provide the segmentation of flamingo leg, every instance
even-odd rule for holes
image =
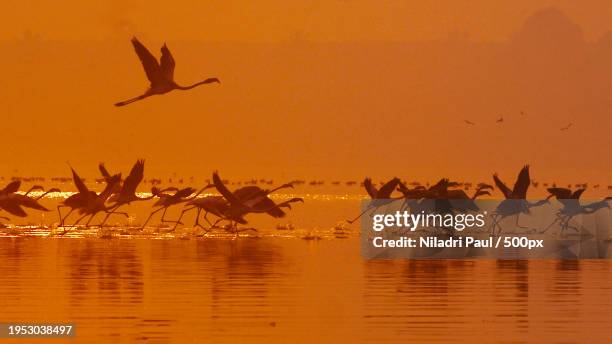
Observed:
[[[184,209],[183,210],[180,215],[176,222],[175,221],[175,225],[172,230],[176,230],[177,226],[180,224],[182,224],[181,220],[183,216],[186,212],[191,210],[195,208],[195,206],[192,206],[192,207]],[[197,223],[197,218],[196,221]]]
[[[148,94],[145,93],[145,94],[139,96],[123,101],[118,102],[114,104],[114,105],[118,107],[130,104],[131,103],[144,99],[152,95]]]
[[[74,210],[74,208],[70,208],[72,209],[62,218],[61,211],[60,209],[66,207],[58,204],[57,209],[60,220],[60,227],[62,227],[64,226],[64,222],[68,217]]]
[[[146,225],[154,214],[165,208],[161,207],[163,208],[159,208],[151,212],[147,219],[145,221],[141,228],[141,230],[145,230],[144,229]]]
[[[375,207],[369,206],[357,216],[353,219],[351,220],[347,220],[348,223],[351,224],[353,223],[360,218],[367,212],[373,209],[374,211],[378,209],[380,207]]]
[[[88,220],[85,225],[86,228],[90,227],[89,226],[89,225],[97,213],[98,212],[91,214],[90,218]]]
[[[539,233],[544,233],[548,231],[551,227],[560,221],[560,217],[558,213],[554,221],[549,225],[542,231]]]
[[[127,218],[129,218],[129,214],[126,212],[118,212],[114,210],[112,211],[107,213],[106,217],[104,219],[100,225],[100,227],[103,227],[106,222],[110,216],[110,215],[114,214],[118,215],[122,215],[126,217]]]
[[[90,214],[86,214],[84,215],[77,220],[72,226],[74,227],[75,226],[87,216]]]

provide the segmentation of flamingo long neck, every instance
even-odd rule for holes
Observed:
[[[181,90],[188,90],[196,87],[200,85],[210,83],[211,81],[207,79],[193,84],[189,86],[185,86],[177,85],[177,88]]]
[[[285,184],[268,191],[267,192],[268,195],[274,193],[274,192],[285,188],[289,188],[293,187],[287,184]]]

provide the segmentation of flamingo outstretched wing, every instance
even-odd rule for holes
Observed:
[[[123,186],[122,193],[132,195],[136,192],[137,187],[141,182],[143,178],[144,170],[144,160],[137,160],[137,161],[132,168],[128,177],[124,181]]]
[[[563,188],[559,188],[555,187],[556,188],[548,188],[547,191],[558,199],[570,199],[572,198],[572,194],[570,189]]]
[[[495,183],[498,188],[504,195],[506,199],[510,198],[512,192],[499,178],[497,174],[494,174],[493,177]]]
[[[19,180],[13,180],[15,181],[11,181],[4,189],[0,190],[0,193],[3,194],[9,194],[17,192],[19,190],[21,183],[21,181]]]
[[[214,183],[216,189],[231,203],[236,203],[236,202],[240,203],[240,202],[236,196],[223,184],[223,182],[219,176],[217,171],[216,171],[214,172],[213,173],[213,185]]]
[[[373,199],[377,198],[378,191],[374,185],[373,184],[371,179],[369,178],[365,178],[363,183],[365,188],[367,192],[370,196]]]
[[[81,179],[73,168],[71,168],[73,177],[73,180],[78,191],[84,195],[89,194],[89,190],[88,189],[83,182],[82,179]]]
[[[579,189],[575,190],[573,194],[572,193],[572,198],[577,199],[579,199],[584,191],[586,191],[586,189],[584,188]]]
[[[172,81],[174,78],[175,61],[173,57],[166,44],[164,44],[161,49],[162,54],[160,60],[160,66],[161,72],[167,80]]]
[[[27,213],[17,204],[16,203],[6,202],[6,204],[2,204],[2,209],[6,210],[6,211],[15,216],[22,217],[26,217]]]
[[[131,41],[134,47],[135,51],[139,58],[142,64],[146,74],[151,84],[157,84],[160,80],[160,68],[159,64],[157,60],[143,44],[134,36]]]
[[[529,165],[525,165],[520,171],[514,186],[513,191],[514,196],[522,199],[526,198],[527,191],[530,184]]]
[[[379,190],[378,193],[379,198],[383,198],[387,199],[391,197],[392,192],[396,189],[400,180],[397,178],[393,178],[382,186]]]
[[[107,180],[112,177],[106,168],[104,164],[105,163],[100,163],[98,167],[101,174],[104,178],[106,180]]]

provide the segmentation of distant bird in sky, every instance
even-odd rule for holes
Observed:
[[[469,125],[474,125],[476,124],[468,120],[464,120],[465,123]]]
[[[500,123],[504,122],[504,118],[503,117],[499,117],[501,118],[497,119],[496,123]]]
[[[561,128],[560,127],[560,131],[565,131],[572,127],[573,123],[569,123],[569,124]]]
[[[525,113],[522,109],[520,112],[521,116],[524,116],[525,114]]]
[[[203,84],[215,83],[220,83],[219,79],[215,77],[209,78],[188,86],[180,86],[174,80],[175,61],[165,43],[161,49],[161,57],[159,63],[155,57],[150,52],[135,36],[131,41],[138,56],[143,66],[148,79],[150,83],[149,89],[143,94],[139,96],[123,101],[116,103],[115,106],[123,106],[131,103],[151,96],[164,94],[176,89],[181,90],[188,90]]]

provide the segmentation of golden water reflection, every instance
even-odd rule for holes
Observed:
[[[23,237],[0,239],[0,296],[3,321],[42,322],[75,322],[78,343],[112,342],[119,343],[142,342],[160,343],[211,342],[223,343],[248,342],[396,342],[408,340],[435,342],[465,341],[504,342],[606,342],[612,333],[612,264],[608,261],[427,261],[423,260],[365,261],[360,257],[358,239],[313,241],[286,238],[171,240],[108,240],[93,238],[67,239]]]

